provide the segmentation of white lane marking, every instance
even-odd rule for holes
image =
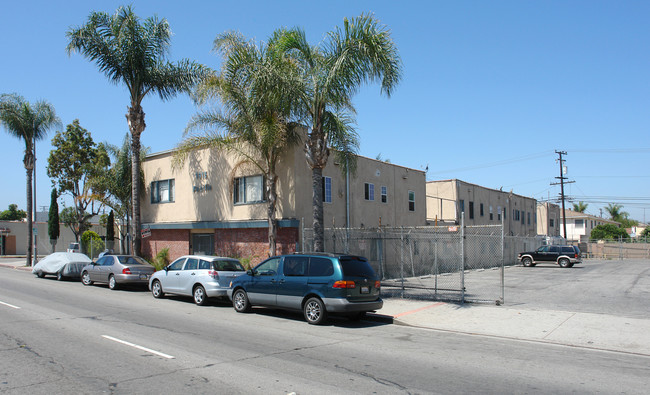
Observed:
[[[170,359],[174,359],[176,357],[166,354],[147,348],[128,342],[110,336],[104,335],[102,335],[102,337],[131,347],[160,356],[164,358]]]
[[[20,307],[13,305],[3,302],[0,301],[0,304],[16,309],[21,309]]]

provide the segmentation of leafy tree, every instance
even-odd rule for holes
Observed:
[[[573,206],[573,210],[577,212],[584,213],[586,210],[588,206],[588,204],[583,202],[584,201],[579,201],[578,203],[574,203]]]
[[[103,144],[96,145],[89,132],[80,125],[78,120],[74,120],[72,124],[67,125],[66,132],[57,132],[52,141],[53,148],[48,158],[47,174],[52,180],[53,185],[58,185],[58,193],[66,193],[72,196],[76,210],[76,220],[80,234],[89,228],[88,220],[94,215],[98,214],[102,206],[103,194],[102,190],[94,187],[95,180],[100,180],[110,163],[110,159]]]
[[[609,203],[607,207],[605,207],[605,209],[609,214],[611,219],[615,221],[620,222],[621,219],[627,218],[629,214],[626,212],[621,211],[623,207],[623,206],[619,204]]]
[[[646,238],[650,237],[650,227],[648,226],[647,225],[641,233],[640,236],[644,238]]]
[[[79,242],[79,240],[82,234],[86,229],[82,228],[78,220],[78,213],[76,207],[65,207],[60,214],[60,221],[70,229],[75,237],[75,241]],[[87,216],[90,217],[90,215]]]
[[[126,117],[131,134],[132,170],[131,174],[133,222],[133,252],[137,255],[141,254],[140,182],[141,167],[139,156],[141,149],[140,137],[145,129],[145,114],[141,105],[144,98],[153,93],[157,93],[161,100],[167,100],[182,92],[188,92],[206,73],[206,68],[200,64],[184,59],[177,63],[171,63],[167,61],[171,40],[172,32],[166,19],[159,19],[155,16],[145,19],[143,23],[130,6],[118,8],[114,16],[101,12],[92,12],[84,26],[72,28],[67,32],[68,42],[67,49],[68,53],[79,52],[97,65],[110,81],[116,84],[122,83],[128,88],[130,100]]]
[[[12,221],[21,220],[27,217],[27,213],[23,210],[19,210],[17,204],[10,204],[7,210],[0,212],[0,220],[7,221]]]
[[[33,212],[32,201],[32,174],[36,161],[34,147],[35,141],[44,139],[48,130],[60,123],[52,105],[44,101],[38,101],[32,105],[22,97],[16,94],[1,94],[0,99],[0,122],[9,134],[25,142],[25,153],[23,161],[26,173],[27,226],[28,230],[27,239],[26,265],[30,265],[32,257],[33,240],[32,219]]]
[[[58,238],[60,234],[60,230],[59,209],[57,200],[58,198],[58,194],[56,188],[53,188],[51,194],[51,200],[49,209],[48,222],[48,233],[52,247],[51,252],[54,253]]]
[[[177,159],[184,160],[190,151],[200,147],[216,147],[234,152],[246,162],[259,169],[265,176],[265,183],[267,206],[269,253],[270,257],[276,254],[277,223],[276,216],[278,175],[276,169],[281,157],[289,147],[296,145],[301,141],[297,123],[291,121],[292,96],[286,95],[281,89],[263,90],[270,83],[268,79],[279,78],[295,71],[294,65],[288,62],[277,53],[271,44],[257,46],[253,41],[249,41],[239,34],[230,32],[217,36],[214,43],[214,49],[225,55],[220,75],[205,80],[199,87],[197,94],[198,101],[203,103],[212,98],[218,99],[222,104],[222,110],[207,110],[193,116],[188,126],[188,132],[200,129],[207,132],[188,136],[179,146]]]
[[[104,243],[101,238],[97,233],[93,231],[87,230],[82,235],[81,239],[82,251],[92,259],[99,255],[105,248]]]
[[[630,237],[624,229],[612,224],[603,224],[597,226],[592,229],[591,234],[591,239],[598,240],[617,240],[620,238],[627,239]]]
[[[305,149],[307,162],[312,171],[312,196],[314,239],[314,251],[323,251],[324,245],[322,192],[322,172],[328,162],[330,147],[334,149],[345,170],[355,168],[355,154],[358,149],[358,136],[353,127],[354,119],[353,95],[367,82],[381,81],[381,91],[389,96],[400,80],[402,67],[401,60],[388,28],[382,25],[371,15],[362,15],[356,18],[344,19],[343,27],[330,32],[321,46],[310,46],[302,29],[281,29],[275,32],[273,39],[283,53],[301,67],[301,79],[287,90],[297,98],[297,112],[310,123]]]

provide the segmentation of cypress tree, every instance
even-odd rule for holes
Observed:
[[[55,246],[60,235],[60,231],[59,224],[60,224],[58,202],[57,203],[58,196],[56,188],[53,188],[51,194],[51,200],[49,209],[48,222],[48,233],[52,247],[52,254],[55,250]]]

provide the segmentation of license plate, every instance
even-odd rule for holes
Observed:
[[[365,286],[366,287],[361,287],[360,289],[360,293],[364,294],[368,294],[370,291],[369,292],[369,287]]]
[[[144,274],[140,274],[139,276],[140,280],[146,280],[148,279],[148,275]]]

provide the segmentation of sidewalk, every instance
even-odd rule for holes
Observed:
[[[607,351],[623,352],[650,357],[650,317],[646,319],[631,318],[611,315],[550,310],[535,310],[514,308],[503,305],[462,304],[395,298],[385,298],[383,308],[376,313],[369,314],[370,319],[389,320],[396,324],[459,333],[529,341]],[[30,272],[32,267],[25,267],[25,257],[0,258],[0,266]]]
[[[492,305],[470,304],[458,304],[450,303],[389,298],[384,300],[384,307],[376,314],[394,318],[393,322],[411,326],[452,332],[538,342],[601,350],[622,352],[650,356],[650,319],[640,319],[601,314],[548,310],[528,310]]]

